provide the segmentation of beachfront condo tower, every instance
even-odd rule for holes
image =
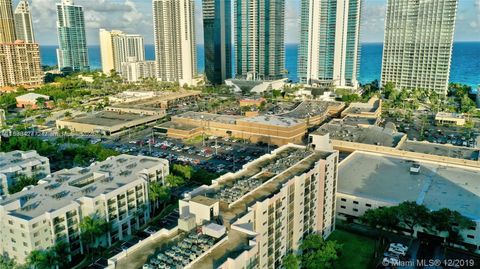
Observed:
[[[458,0],[388,0],[385,29],[381,82],[383,86],[390,82],[398,89],[411,88],[419,88],[436,91],[441,94],[446,94],[448,87],[455,23]]]
[[[145,60],[144,40],[142,36],[134,34],[126,34],[121,31],[114,30],[110,31],[103,29],[99,29],[102,69],[103,73],[109,75],[112,70],[119,73],[122,73],[122,64],[130,61],[134,61],[136,62]]]
[[[234,0],[234,43],[236,67],[235,78],[258,80],[274,80],[283,78],[286,73],[285,66],[285,47],[284,42],[285,20],[285,0]]]
[[[31,14],[30,8],[29,4],[27,0],[21,0],[17,6],[15,10],[14,15],[16,34],[17,39],[22,40],[27,43],[35,43],[35,39]]]
[[[89,69],[88,55],[86,38],[84,12],[82,6],[76,5],[74,4],[73,0],[62,0],[61,3],[57,3],[57,26],[59,46],[57,52],[58,68],[62,71],[88,71]]]
[[[215,0],[203,0],[203,22],[204,36],[205,58],[205,74],[208,81],[213,84],[221,84],[227,79],[232,78],[232,57],[231,4],[231,0],[225,0],[221,1]]]
[[[16,39],[15,27],[12,6],[12,0],[0,0],[0,43],[13,43]]]
[[[153,10],[156,66],[157,78],[162,81],[168,81],[177,82],[181,85],[185,84],[190,85],[195,84],[194,81],[197,74],[197,68],[195,34],[194,14],[195,0],[153,0]]]
[[[355,89],[358,88],[359,59],[360,45],[359,41],[360,33],[360,23],[362,0],[301,0],[301,22],[298,73],[299,79],[301,83],[318,86]]]

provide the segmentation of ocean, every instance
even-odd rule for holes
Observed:
[[[455,42],[453,48],[452,63],[451,68],[450,81],[469,85],[475,88],[480,84],[480,42]],[[363,43],[361,48],[359,81],[362,83],[367,83],[380,78],[381,71],[382,53],[383,43]],[[289,72],[288,77],[293,81],[297,81],[297,66],[298,44],[286,44],[286,68]],[[56,55],[56,46],[41,46],[41,56],[42,64],[52,66],[57,64]],[[100,50],[99,46],[88,46],[90,64],[93,69],[101,69]],[[204,49],[202,45],[197,46],[198,62],[198,70],[201,74],[204,70]],[[154,45],[146,45],[146,60],[154,60]]]

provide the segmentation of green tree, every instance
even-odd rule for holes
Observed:
[[[31,251],[27,258],[27,263],[31,268],[36,269],[50,269],[52,268],[52,264],[48,263],[50,262],[50,258],[47,250],[34,250],[32,251]]]
[[[174,164],[172,168],[172,170],[173,174],[184,178],[184,179],[189,180],[192,178],[193,170],[193,169],[191,166],[187,165]]]
[[[10,259],[2,255],[0,255],[0,269],[15,269],[16,267],[16,262],[12,259]]]
[[[283,265],[285,269],[299,269],[300,263],[299,258],[298,260],[297,256],[292,253],[291,253],[287,255],[286,255],[283,260]]]
[[[39,109],[43,109],[45,108],[45,104],[47,101],[48,100],[42,97],[40,97],[36,99],[36,105]]]
[[[21,191],[24,187],[32,185],[37,185],[38,181],[38,178],[34,176],[30,177],[31,176],[24,175],[22,174],[17,177],[15,182],[11,185],[8,188],[9,193],[12,194],[16,193]]]
[[[382,229],[389,231],[394,230],[398,225],[399,220],[396,208],[392,207],[381,207],[383,208],[371,209],[367,210],[364,215],[360,216],[360,221],[365,224],[374,228],[378,228]]]
[[[429,211],[424,205],[419,205],[415,202],[411,201],[407,201],[398,205],[396,208],[397,215],[400,223],[409,228],[413,235],[415,227],[419,225],[424,226],[428,224],[430,220]]]
[[[445,208],[439,210],[431,212],[431,226],[426,228],[431,231],[436,231],[440,236],[442,232],[446,232],[446,241],[452,243],[461,239],[460,231],[461,231],[475,225],[473,221],[465,217],[458,212]]]
[[[155,215],[156,211],[156,210],[159,206],[161,204],[165,205],[170,199],[171,195],[169,187],[163,186],[158,182],[154,182],[149,185],[149,199],[151,203],[152,206],[151,211],[152,209],[152,214]]]
[[[84,246],[86,247],[86,251],[89,255],[92,250],[97,247],[99,242],[98,238],[105,235],[108,230],[109,223],[108,223],[102,218],[97,215],[87,216],[81,220],[80,225],[81,234],[80,236]]]
[[[342,246],[335,241],[326,241],[318,234],[309,234],[303,241],[300,247],[302,252],[301,259],[301,267],[307,269],[332,268],[334,263],[338,259]]]
[[[168,186],[171,187],[176,187],[181,186],[185,184],[185,180],[183,177],[174,175],[173,174],[169,174],[165,179]]]

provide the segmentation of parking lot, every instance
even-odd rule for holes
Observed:
[[[475,141],[478,135],[480,135],[480,125],[478,122],[474,124],[474,128],[468,128],[460,126],[440,125],[435,124],[434,115],[430,115],[422,112],[416,112],[410,120],[398,116],[388,115],[383,115],[384,122],[393,122],[397,127],[398,131],[406,133],[409,139],[415,141],[427,141],[432,143],[445,144],[449,144],[457,146],[470,147],[475,147]]]
[[[104,139],[100,142],[108,148],[127,154],[149,156],[163,158],[167,159],[173,163],[195,165],[196,167],[203,168],[210,172],[221,174],[239,170],[246,163],[273,150],[277,146],[264,144],[254,144],[234,139],[206,136],[202,139],[190,143],[177,139],[169,138],[152,134],[152,130],[144,130],[134,134],[129,134],[122,137]],[[95,138],[90,140],[96,142]]]

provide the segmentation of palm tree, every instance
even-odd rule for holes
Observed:
[[[43,250],[34,250],[28,255],[27,260],[28,265],[34,269],[49,269],[51,268],[47,262],[47,252]]]
[[[153,182],[153,183],[149,185],[149,199],[151,202],[151,207],[152,215],[155,215],[155,211],[158,206],[158,202],[160,198],[162,190],[161,185],[157,182]]]
[[[86,247],[86,253],[90,253],[91,249],[95,247],[98,241],[98,237],[105,235],[107,230],[104,226],[108,225],[105,220],[96,215],[91,216],[87,216],[80,221],[81,239]]]

